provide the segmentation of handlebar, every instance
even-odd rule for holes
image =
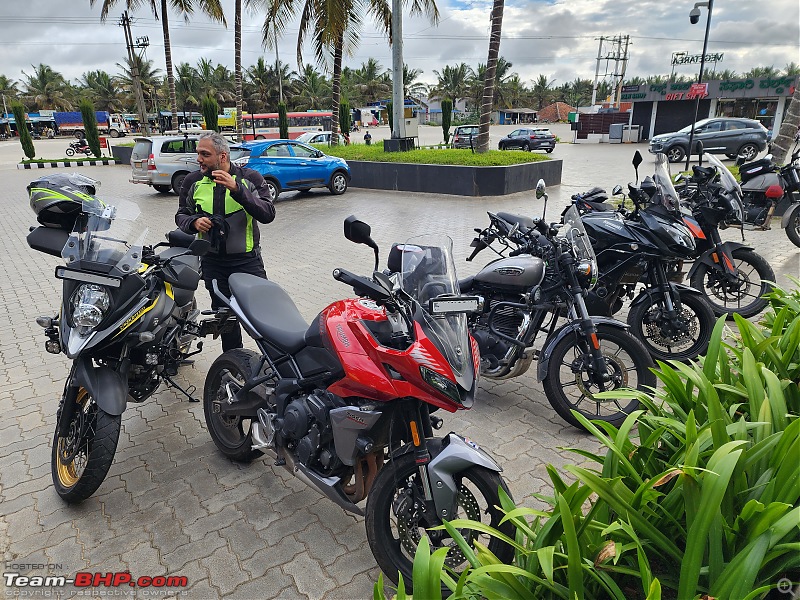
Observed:
[[[391,294],[382,287],[367,278],[356,275],[344,269],[336,268],[333,272],[333,278],[353,288],[354,292],[359,296],[367,297],[380,303],[384,303],[391,298]]]

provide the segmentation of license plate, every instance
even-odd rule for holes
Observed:
[[[438,298],[434,298],[429,301],[429,313],[436,315],[459,313],[474,312],[478,311],[479,307],[479,299],[476,297],[468,297],[464,297]]]
[[[72,270],[62,266],[57,266],[55,272],[55,278],[103,285],[114,288],[119,288],[122,282],[120,278],[98,274]]]

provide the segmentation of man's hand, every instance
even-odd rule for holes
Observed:
[[[234,178],[227,171],[223,170],[213,170],[212,173],[212,177],[215,182],[222,185],[232,192],[236,192],[238,188],[238,185]]]
[[[200,217],[194,221],[194,228],[200,233],[207,233],[212,227],[212,221],[207,217]]]

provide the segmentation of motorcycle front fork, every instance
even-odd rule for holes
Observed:
[[[574,303],[570,308],[570,318],[579,321],[581,333],[588,346],[591,364],[591,375],[593,382],[599,386],[601,391],[603,390],[605,385],[611,378],[609,374],[606,360],[600,347],[596,326],[589,313],[584,300],[582,288],[577,288],[573,290]]]

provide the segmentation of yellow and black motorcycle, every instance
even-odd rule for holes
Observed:
[[[54,354],[63,353],[73,361],[59,406],[51,460],[52,476],[57,493],[68,502],[80,502],[98,490],[112,463],[119,437],[122,415],[129,401],[142,403],[164,382],[191,397],[192,390],[183,390],[172,380],[182,362],[202,349],[202,341],[193,352],[192,343],[203,333],[194,295],[201,277],[199,258],[208,248],[208,242],[178,232],[168,235],[169,241],[150,246],[144,245],[147,229],[137,219],[139,208],[127,200],[110,206],[95,196],[97,182],[78,174],[55,174],[38,179],[28,186],[30,202],[40,225],[32,229],[26,240],[32,249],[63,258],[66,264],[57,266],[54,275],[64,283],[59,314],[37,318],[37,323],[45,329],[47,351]]]

